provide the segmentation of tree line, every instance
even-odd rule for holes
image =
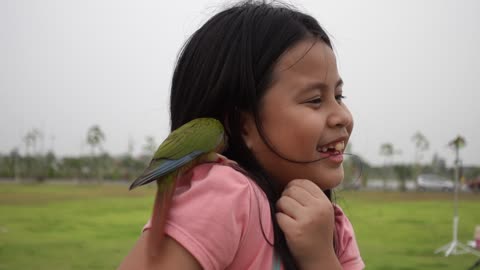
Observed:
[[[413,162],[409,163],[403,163],[395,162],[394,157],[401,155],[403,151],[390,142],[385,142],[379,145],[379,153],[384,159],[382,166],[372,166],[357,154],[348,157],[344,163],[345,173],[344,184],[346,188],[350,188],[365,187],[369,179],[379,179],[383,181],[383,188],[387,190],[387,181],[398,181],[400,185],[400,191],[406,191],[406,183],[408,180],[413,181],[421,174],[434,174],[449,179],[454,179],[454,166],[447,166],[446,160],[436,153],[433,155],[431,160],[425,160],[425,154],[430,148],[430,144],[426,136],[417,130],[410,138],[414,148]],[[480,166],[463,166],[459,163],[459,180],[463,183],[467,183],[472,180],[480,178]],[[466,147],[466,139],[459,135],[448,143],[452,150],[458,152],[462,148]],[[352,152],[347,149],[346,153]]]
[[[133,156],[133,146],[129,141],[128,152],[114,157],[104,150],[103,145],[106,139],[106,135],[102,130],[99,125],[93,125],[88,130],[85,137],[85,141],[90,149],[90,154],[77,156],[65,157],[57,157],[53,151],[42,152],[40,147],[43,143],[44,137],[43,133],[38,129],[33,129],[27,132],[22,139],[25,147],[25,151],[22,155],[17,147],[7,154],[0,154],[0,177],[15,179],[19,181],[23,179],[32,179],[36,181],[41,182],[46,179],[83,180],[93,180],[101,182],[105,179],[114,180],[128,180],[138,175],[143,171],[157,147],[157,144],[152,136],[146,136],[141,155]]]
[[[105,179],[112,180],[132,180],[142,172],[150,160],[158,145],[152,136],[146,136],[141,155],[134,156],[132,142],[129,143],[127,152],[121,155],[113,156],[106,152],[103,145],[107,138],[99,125],[93,125],[88,130],[85,136],[85,141],[90,150],[88,155],[68,157],[57,157],[53,151],[42,152],[39,147],[43,140],[43,133],[37,129],[29,130],[22,139],[25,149],[23,155],[17,148],[6,154],[0,154],[0,177],[19,180],[30,179],[41,182],[47,179],[84,180],[92,180],[101,182]],[[348,145],[346,158],[344,163],[345,173],[344,186],[366,186],[369,179],[383,179],[385,188],[388,181],[395,180],[400,182],[400,189],[405,190],[405,181],[415,179],[420,173],[432,173],[453,179],[453,168],[447,166],[445,159],[435,153],[430,161],[425,161],[425,152],[429,150],[430,145],[428,140],[421,132],[417,131],[412,135],[411,140],[415,150],[412,163],[401,163],[395,162],[394,157],[402,153],[401,149],[397,149],[390,141],[379,145],[379,154],[384,157],[383,165],[377,166],[370,165],[360,154],[352,152],[352,144]],[[480,167],[462,167],[462,175],[466,180],[480,176]],[[462,147],[466,145],[465,140],[459,136],[463,140]]]

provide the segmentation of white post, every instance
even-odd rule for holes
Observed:
[[[469,247],[470,246],[465,245],[458,241],[458,224],[459,222],[458,207],[459,171],[460,162],[459,155],[459,145],[455,144],[455,152],[454,185],[454,196],[453,207],[454,205],[453,214],[453,241],[437,249],[434,253],[437,253],[445,251],[445,255],[446,257],[452,254],[455,255],[459,254],[470,253],[480,257],[480,253],[474,249]]]

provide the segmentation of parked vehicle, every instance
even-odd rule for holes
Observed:
[[[433,174],[422,174],[417,177],[417,189],[421,191],[425,191],[429,190],[436,191],[453,191],[455,186],[453,181],[445,178],[441,176]]]

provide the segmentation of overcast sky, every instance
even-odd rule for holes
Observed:
[[[177,53],[188,36],[210,17],[223,8],[227,2],[200,0],[193,1],[59,0],[0,0],[0,153],[7,153],[17,146],[24,154],[25,148],[21,138],[32,128],[38,128],[45,134],[43,150],[53,149],[58,155],[75,155],[89,153],[85,138],[89,127],[97,123],[106,134],[105,150],[113,154],[127,153],[129,139],[133,144],[135,154],[140,152],[146,136],[154,136],[159,144],[166,136],[169,129],[168,103],[170,82]],[[381,164],[384,158],[379,155],[380,144],[390,142],[403,153],[394,160],[408,162],[413,160],[413,144],[410,139],[416,130],[421,131],[430,142],[430,150],[425,154],[424,162],[429,161],[435,152],[452,164],[454,152],[445,145],[459,133],[467,139],[467,146],[461,153],[464,163],[480,165],[480,25],[480,1],[471,0],[393,1],[303,1],[289,1],[317,18],[332,36],[341,75],[345,81],[344,94],[348,97],[345,101],[354,115],[355,126],[351,141],[354,151],[373,164]]]

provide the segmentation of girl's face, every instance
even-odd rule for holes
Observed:
[[[332,50],[323,41],[304,40],[285,52],[279,59],[274,69],[272,84],[263,97],[260,110],[260,120],[263,127],[265,138],[279,155],[291,160],[304,161],[321,160],[309,163],[297,163],[285,160],[270,150],[258,132],[252,115],[246,115],[243,127],[243,137],[246,144],[266,171],[283,186],[293,179],[307,179],[313,181],[323,190],[332,188],[338,185],[343,179],[343,150],[346,146],[353,127],[353,121],[352,116],[342,100],[342,81],[337,70],[336,59]]]

